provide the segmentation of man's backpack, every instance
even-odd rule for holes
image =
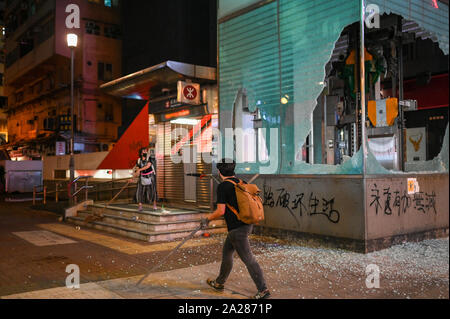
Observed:
[[[240,180],[239,183],[237,183],[229,179],[224,180],[235,185],[235,189],[239,212],[237,212],[235,208],[228,204],[226,204],[229,209],[236,215],[239,220],[247,224],[257,224],[263,220],[264,220],[264,211],[262,201],[259,195],[260,191],[258,187],[254,184],[247,184]]]

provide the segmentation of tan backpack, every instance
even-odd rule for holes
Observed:
[[[263,220],[264,220],[264,211],[262,201],[259,195],[260,191],[258,187],[254,184],[247,184],[240,180],[239,183],[238,183],[228,179],[225,180],[235,185],[235,189],[239,212],[236,211],[236,209],[227,203],[227,207],[236,215],[239,220],[247,224],[257,224]]]

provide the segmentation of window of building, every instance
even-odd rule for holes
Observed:
[[[15,97],[16,103],[22,102],[23,100],[24,95],[23,92],[18,92],[20,93],[16,93]]]
[[[114,117],[113,106],[112,104],[106,104],[105,107],[105,121],[110,122],[114,121]]]
[[[85,29],[88,34],[100,35],[100,26],[96,23],[92,21],[87,21],[85,25]]]
[[[104,36],[107,37],[116,39],[120,37],[121,31],[120,32],[120,27],[116,25],[114,25],[108,26],[108,25],[104,27]]]
[[[111,81],[112,79],[112,64],[108,63],[100,62],[98,62],[98,80],[105,81]]]
[[[6,58],[6,67],[9,67],[16,62],[19,58],[19,47],[14,48],[16,49],[11,50],[13,51],[7,53]]]
[[[20,40],[19,41],[20,53],[20,57],[22,57],[29,53],[29,52],[33,50],[34,46],[34,39],[30,37],[25,37]]]
[[[54,178],[57,179],[66,179],[66,170],[54,170]]]
[[[36,33],[36,45],[37,45],[45,41],[54,35],[54,22],[50,17],[47,22],[44,23],[34,27],[33,29]]]
[[[88,0],[89,2],[98,4],[103,5],[106,7],[118,7],[119,5],[119,0]]]
[[[7,105],[7,97],[0,96],[0,109],[5,108]]]

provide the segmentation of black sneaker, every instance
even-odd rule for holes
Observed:
[[[266,299],[270,298],[271,295],[269,290],[264,290],[266,291],[259,292],[255,295],[254,295],[252,299]]]
[[[207,279],[206,281],[208,285],[215,289],[215,290],[219,291],[223,291],[224,289],[224,285],[222,284],[217,283],[215,280]]]

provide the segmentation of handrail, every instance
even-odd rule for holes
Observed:
[[[77,190],[73,195],[72,193],[72,197],[75,197],[81,190],[85,189],[94,188],[94,186],[90,185],[85,185],[83,186]]]
[[[94,176],[86,176],[80,175],[72,181],[67,184],[69,198],[73,199],[73,200],[76,205],[77,201],[77,195],[81,190],[85,190],[85,199],[88,200],[88,189],[93,187],[94,186],[89,186],[88,183],[89,178],[91,178]],[[77,185],[79,179],[85,179],[86,183],[86,185],[82,186],[78,191],[77,188],[78,183]],[[72,185],[74,185],[74,192],[72,195]]]
[[[68,188],[68,194],[69,198],[73,198],[76,204],[77,199],[77,195],[83,190],[85,190],[85,196],[87,201],[88,197],[88,190],[92,188],[91,194],[96,192],[96,199],[99,192],[105,191],[109,191],[113,192],[117,190],[130,189],[134,187],[127,186],[118,188],[114,187],[114,183],[124,181],[128,181],[127,185],[133,182],[133,177],[122,178],[118,179],[108,180],[103,182],[99,182],[95,181],[94,185],[88,185],[88,180],[94,176],[79,176],[71,182],[69,180],[67,184]],[[61,192],[65,192],[63,186],[62,188],[63,183],[56,182],[54,186],[56,190],[48,191],[48,186],[44,185],[38,185],[33,187],[33,206],[37,200],[36,195],[43,194],[43,203],[46,204],[47,195],[51,194],[55,194],[55,202],[59,202],[59,195]],[[86,184],[77,189],[77,182],[81,179],[86,179]],[[111,188],[105,189],[99,189],[99,186],[107,184],[108,183],[112,183]],[[70,193],[70,187],[73,183],[75,187],[74,195]],[[37,191],[38,187],[44,189],[40,192]]]
[[[70,182],[71,184],[75,183],[80,179],[84,178],[88,179],[89,178],[93,178],[93,176],[81,176],[83,175],[79,176],[76,178],[71,182]]]

